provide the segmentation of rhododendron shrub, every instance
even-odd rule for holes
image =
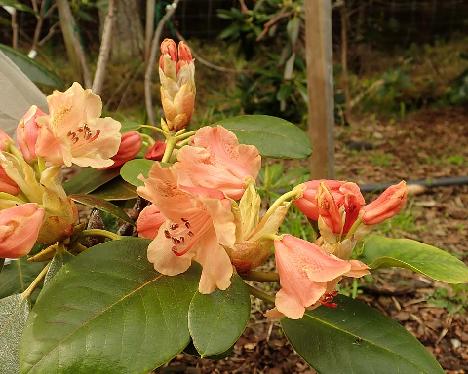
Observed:
[[[228,118],[212,125],[188,131],[195,105],[195,64],[187,44],[166,40],[162,43],[159,67],[163,113],[159,127],[147,123],[131,130],[110,117],[103,117],[100,97],[76,83],[64,92],[55,92],[48,97],[48,111],[32,106],[19,121],[15,139],[0,131],[0,258],[6,259],[0,278],[0,373],[146,373],[168,362],[183,350],[212,359],[226,356],[246,328],[251,314],[251,296],[263,300],[265,317],[279,322],[295,350],[319,373],[443,373],[439,364],[421,344],[400,325],[352,297],[338,294],[343,285],[368,277],[378,268],[403,267],[444,283],[460,283],[468,281],[468,270],[460,260],[433,246],[406,239],[390,239],[371,234],[372,228],[404,209],[409,194],[404,180],[387,188],[378,198],[367,202],[356,182],[340,180],[312,180],[297,184],[274,200],[263,201],[257,181],[264,158],[306,159],[312,151],[304,133],[289,122],[273,117],[256,115]],[[294,206],[317,231],[316,237],[296,236],[283,225]],[[62,169],[72,167],[64,183]]]

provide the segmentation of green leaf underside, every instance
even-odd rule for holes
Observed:
[[[271,116],[263,115],[244,115],[221,120],[216,124],[222,126],[236,134],[240,143],[255,145],[262,156],[266,157],[290,159],[300,159],[307,158],[312,152],[310,143],[307,136],[303,131],[293,124],[283,119]]]
[[[22,299],[20,294],[16,294],[0,300],[0,373],[11,374],[19,373],[19,352],[21,337],[28,315],[29,309],[27,301]]]
[[[143,183],[138,177],[141,173],[145,177],[147,177],[150,169],[155,163],[155,161],[143,159],[136,159],[128,162],[121,167],[120,173],[123,179],[129,183],[133,185],[138,187],[143,185]]]
[[[69,196],[72,200],[81,204],[98,209],[113,215],[123,220],[124,221],[134,225],[134,221],[126,214],[124,210],[117,206],[105,200],[100,199],[95,197],[91,195],[82,195],[74,194]]]
[[[118,177],[105,184],[94,191],[93,191],[92,195],[97,198],[109,201],[118,201],[129,200],[137,198],[136,187],[125,181],[120,177]]]
[[[88,194],[94,191],[100,187],[113,179],[119,175],[119,169],[104,169],[82,168],[79,172],[64,183],[64,188],[67,194]]]
[[[27,287],[36,277],[44,267],[46,263],[28,263],[25,257],[17,260],[13,260],[8,264],[4,266],[3,270],[0,274],[0,299],[14,294],[23,292]],[[33,300],[37,293],[33,293]]]
[[[229,350],[242,334],[249,320],[250,314],[250,294],[245,284],[237,274],[232,277],[232,284],[227,290],[223,291],[217,290],[209,295],[201,294],[197,291],[192,300],[189,311],[188,320],[189,329],[195,346],[199,354],[203,357],[219,355]]]
[[[84,252],[62,268],[48,287],[44,289],[31,313],[23,336],[21,352],[21,373],[145,373],[173,358],[189,343],[190,339],[187,323],[187,315],[190,302],[198,286],[199,271],[196,267],[177,277],[166,277],[156,273],[146,258],[147,240],[133,238],[98,245]]]
[[[54,73],[50,71],[45,67],[43,65],[23,54],[14,49],[0,43],[0,51],[2,52],[14,62],[18,67],[29,79],[35,83],[45,85],[51,87],[57,88],[61,88],[63,84],[62,80]]]
[[[386,238],[376,235],[371,235],[364,243],[362,259],[365,262],[372,268],[400,267],[409,269],[436,280],[451,283],[463,283],[468,282],[468,267],[461,261],[447,252],[436,247],[430,245],[407,239],[394,239]]]
[[[365,304],[341,295],[336,298],[338,305],[336,309],[321,307],[313,311],[308,311],[302,319],[296,320],[284,318],[281,322],[284,331],[296,351],[300,355],[315,369],[320,373],[340,374],[355,373],[363,374],[372,373],[386,374],[445,373],[439,364],[423,346],[403,327],[396,322],[382,315]]]

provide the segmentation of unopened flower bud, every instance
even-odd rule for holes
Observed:
[[[29,109],[21,119],[17,129],[16,135],[17,139],[17,143],[23,156],[25,160],[29,163],[33,161],[37,158],[35,149],[40,127],[38,126],[37,121],[38,117],[41,117],[47,115],[41,110],[37,106],[33,105]]]
[[[114,164],[108,168],[119,168],[127,162],[134,159],[140,150],[142,142],[140,134],[136,131],[130,131],[123,134],[121,140],[120,146],[118,151],[116,155],[111,158],[114,162]]]
[[[40,208],[37,204],[26,204],[9,208],[0,211],[0,258],[18,258],[27,254],[32,248],[37,240],[39,231],[43,222],[44,214],[44,209]]]
[[[195,72],[195,68],[190,50],[184,42],[180,42],[177,50],[176,43],[171,39],[165,39],[161,45],[161,55],[159,63],[159,70],[161,85],[161,100],[167,123],[169,130],[176,131],[183,129],[188,125],[191,119],[194,108],[196,90],[194,76]]]
[[[145,159],[156,161],[161,161],[163,157],[166,148],[166,144],[164,141],[158,140],[151,146],[149,147],[148,148],[144,155]]]
[[[0,168],[0,192],[4,192],[15,196],[20,192],[18,185],[8,176],[5,170],[1,165]]]
[[[363,207],[364,213],[361,220],[367,225],[372,225],[377,224],[397,214],[406,204],[408,193],[406,183],[404,180],[399,183],[389,187],[375,200],[371,203]]]

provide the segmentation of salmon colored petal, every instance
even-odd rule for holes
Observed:
[[[236,238],[235,234],[236,232],[236,226],[234,222],[234,216],[231,210],[231,206],[229,201],[225,200],[206,199],[201,199],[213,221],[213,223],[218,243],[230,247],[234,246]]]
[[[199,285],[199,292],[205,294],[212,293],[217,288],[221,290],[225,290],[230,286],[233,269],[230,259],[224,248],[217,243],[214,233],[208,234],[206,240],[201,242],[194,260],[201,264],[203,268]]]
[[[364,214],[362,218],[364,223],[368,225],[377,224],[397,214],[405,205],[407,200],[408,194],[407,186],[405,181],[401,181],[401,182],[388,188],[375,200],[363,208]]]
[[[152,263],[156,271],[164,275],[173,276],[183,273],[191,266],[191,259],[193,255],[189,252],[181,256],[177,256],[173,253],[171,241],[167,240],[164,233],[168,228],[169,223],[162,225],[155,239],[149,244],[147,252],[148,261]]]
[[[278,312],[289,318],[295,319],[299,319],[303,317],[305,310],[305,306],[301,304],[297,297],[290,295],[283,289],[282,289],[276,293],[275,301],[275,305]]]
[[[148,239],[153,239],[157,236],[160,226],[167,220],[164,216],[160,211],[158,207],[152,204],[146,207],[141,211],[139,215],[136,223],[137,227],[138,236]]]
[[[345,276],[355,278],[360,278],[366,275],[370,274],[370,270],[369,266],[358,260],[349,260],[348,262],[350,263],[351,267],[350,271],[344,274]]]

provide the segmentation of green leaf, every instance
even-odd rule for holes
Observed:
[[[120,171],[122,178],[129,183],[133,185],[138,187],[143,185],[142,181],[137,178],[141,173],[144,177],[148,177],[148,173],[151,168],[155,163],[155,161],[143,159],[134,159],[124,164]]]
[[[104,200],[113,201],[118,201],[129,200],[137,198],[136,188],[128,182],[124,181],[121,177],[118,177],[100,187],[92,193],[93,196]]]
[[[101,186],[105,184],[119,175],[119,169],[104,169],[82,168],[77,174],[64,183],[64,188],[67,194],[86,194],[90,193],[94,191]]]
[[[124,210],[117,206],[105,200],[100,199],[91,195],[82,195],[74,194],[69,196],[72,200],[81,204],[98,209],[113,215],[123,220],[124,221],[134,225],[135,223],[125,212]]]
[[[242,115],[244,116],[233,117],[221,120],[218,124],[235,133],[241,143],[250,144],[255,145],[262,156],[266,157],[290,159],[302,159],[308,157],[311,153],[311,147],[307,136],[301,129],[289,122],[283,119],[271,116],[261,115]]]
[[[214,356],[221,354],[229,350],[242,334],[248,322],[250,315],[250,297],[249,292],[245,284],[239,276],[234,275],[232,279],[232,285],[226,290],[222,291],[218,290],[208,295],[196,292],[190,305],[188,320],[189,329],[193,340],[193,343],[201,357]]]
[[[407,330],[396,322],[382,315],[365,304],[341,295],[336,298],[338,305],[336,309],[321,307],[313,311],[308,311],[302,319],[294,320],[285,318],[280,321],[284,331],[296,352],[304,358],[314,369],[323,374],[351,373],[408,374],[423,373],[432,374],[444,372],[438,363],[418,340],[413,337]]]
[[[20,294],[15,294],[0,300],[0,373],[11,374],[19,373],[19,352],[21,337],[29,312],[29,307],[27,301],[23,299]]]
[[[445,251],[433,246],[408,239],[392,239],[383,237],[376,235],[372,235],[364,242],[363,251],[361,255],[363,261],[369,265],[372,269],[391,267],[399,267],[406,268],[436,280],[451,283],[463,283],[468,282],[468,268],[464,263]]]
[[[146,373],[170,360],[187,346],[190,341],[187,319],[189,304],[198,285],[200,273],[198,268],[192,268],[185,273],[175,277],[167,277],[156,273],[151,263],[147,262],[146,252],[149,241],[133,238],[96,245],[64,266],[51,283],[42,292],[28,319],[21,345],[20,364],[22,373],[114,373]]]
[[[36,277],[44,267],[45,263],[28,263],[24,257],[17,260],[13,260],[4,266],[3,270],[0,274],[0,299],[14,294],[23,292],[27,287]],[[37,292],[33,292],[33,296],[37,296]]]
[[[63,83],[59,77],[55,74],[36,61],[21,53],[14,49],[0,43],[0,51],[2,52],[14,62],[19,68],[29,79],[35,83],[56,88],[60,88],[63,87]]]
[[[50,265],[48,271],[44,280],[44,284],[47,284],[52,280],[62,267],[64,265],[75,258],[76,257],[69,252],[64,249],[59,249],[50,263]]]

